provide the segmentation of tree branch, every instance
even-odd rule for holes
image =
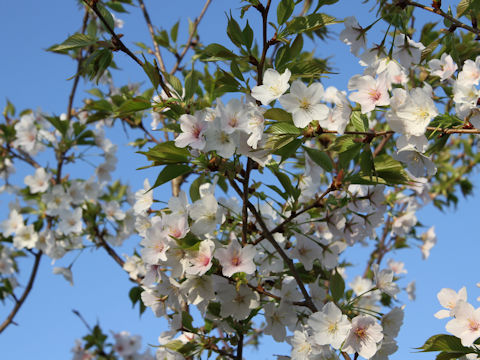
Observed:
[[[144,64],[138,57],[129,50],[121,40],[119,36],[113,30],[97,8],[95,0],[83,0],[96,15],[101,21],[105,27],[112,37],[112,45],[117,49],[125,53],[131,58],[139,65],[143,68]],[[165,92],[168,97],[172,97],[171,93],[163,79],[163,78],[160,72],[158,72],[159,80],[160,85]]]
[[[479,35],[480,34],[480,30],[478,28],[474,28],[470,26],[463,23],[454,17],[440,9],[432,8],[416,2],[408,0],[402,0],[401,2],[405,3],[405,4],[423,9],[423,10],[437,14],[452,22],[456,27],[459,27],[464,29],[477,35]]]
[[[288,256],[282,248],[276,241],[273,237],[270,231],[263,220],[262,216],[258,213],[254,205],[249,201],[247,203],[249,209],[255,217],[262,230],[262,232],[265,237],[272,245],[282,258],[287,265],[291,272],[299,287],[301,292],[304,297],[306,306],[313,312],[317,312],[318,310],[314,304],[312,299],[308,293],[298,273],[292,260]],[[230,183],[236,192],[241,196],[243,195],[241,190],[234,180],[230,180]]]
[[[181,53],[177,56],[177,60],[174,66],[170,72],[170,74],[174,74],[178,69],[180,65],[181,62],[186,54],[186,53],[192,44],[193,39],[194,35],[196,32],[199,24],[202,19],[212,0],[206,0],[205,4],[198,17],[194,21],[191,33],[190,33],[186,44],[184,48]]]
[[[0,326],[0,334],[12,323],[15,316],[18,312],[25,301],[29,294],[32,289],[37,273],[41,258],[43,253],[40,251],[35,254],[35,259],[28,283],[21,297],[19,298],[14,307],[6,319]]]
[[[138,0],[139,4],[144,16],[153,44],[154,48],[154,53],[160,68],[161,72],[166,72],[165,64],[161,55],[160,50],[156,41],[155,38],[154,30],[152,24],[149,14],[144,4],[143,0]]]
[[[72,114],[73,103],[76,91],[80,77],[80,72],[83,61],[84,60],[82,54],[82,49],[80,49],[79,54],[77,60],[77,70],[69,97],[67,111],[67,121],[70,121]],[[87,8],[85,8],[85,12],[82,23],[81,33],[84,34],[86,30],[88,22],[89,14]]]

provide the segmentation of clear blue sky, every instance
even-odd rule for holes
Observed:
[[[99,320],[104,330],[120,331],[125,330],[142,335],[145,344],[157,344],[157,336],[166,329],[163,320],[156,319],[149,309],[140,320],[137,312],[132,310],[127,294],[132,285],[123,270],[101,251],[93,251],[80,257],[73,268],[75,283],[73,288],[60,277],[53,275],[49,261],[44,257],[34,289],[15,320],[20,326],[11,326],[0,337],[0,358],[7,360],[45,359],[58,360],[69,359],[74,340],[87,332],[82,324],[70,311],[77,308],[91,324]],[[17,2],[5,2],[0,13],[0,36],[3,52],[0,58],[0,102],[10,99],[18,109],[30,108],[58,114],[65,111],[71,83],[65,80],[74,74],[75,65],[69,58],[43,51],[52,44],[60,42],[80,28],[81,16],[74,0],[41,1],[25,0]],[[436,320],[433,315],[440,307],[436,300],[436,293],[444,286],[457,290],[464,285],[468,287],[471,302],[480,294],[474,283],[480,280],[477,276],[477,231],[478,196],[459,203],[458,210],[441,213],[429,206],[417,216],[424,225],[436,225],[438,241],[428,261],[422,261],[419,248],[399,252],[395,259],[404,261],[408,270],[406,278],[399,283],[404,287],[411,280],[417,281],[417,301],[411,302],[401,295],[406,304],[406,319],[398,339],[400,349],[391,359],[431,359],[432,355],[412,354],[412,348],[421,345],[431,334],[444,332],[444,321]],[[167,29],[181,18],[180,36],[186,37],[187,17],[195,18],[203,5],[202,0],[158,1],[146,0],[153,22]],[[317,54],[323,56],[333,55],[333,61],[340,74],[321,81],[325,84],[345,88],[349,77],[361,70],[347,46],[340,43],[336,38],[325,46],[324,42],[316,45]],[[229,44],[225,30],[226,14],[233,5],[233,14],[238,15],[239,1],[214,0],[199,29],[201,40]],[[134,169],[145,164],[144,158],[128,149],[119,151],[119,161],[116,176],[122,179],[128,179],[133,189],[138,189],[147,175],[152,181],[155,175],[153,171],[134,172]],[[141,40],[150,45],[146,27],[137,9],[132,9],[132,15],[119,15],[126,23],[122,30],[126,44]],[[371,4],[361,5],[359,1],[343,0],[338,7],[333,7],[330,13],[338,17],[357,16],[363,26],[374,18],[366,13]],[[122,54],[118,53],[114,59],[123,70],[114,73],[116,83],[147,81],[143,72]],[[254,352],[247,358],[268,359],[288,346],[280,346],[267,338],[259,353]],[[367,251],[357,247],[348,252],[348,260],[362,268]],[[121,130],[117,128],[115,136],[119,145],[125,144],[133,138],[127,139]],[[129,255],[137,240],[132,238],[122,250]],[[6,216],[7,199],[1,198],[1,220]],[[31,169],[19,168],[17,178],[22,179]],[[417,23],[436,19],[424,14],[417,18]],[[11,308],[0,305],[0,320]],[[22,261],[22,271],[27,274],[31,264]],[[342,30],[342,24],[331,27],[336,35]],[[70,257],[65,261],[60,261],[56,266],[69,265]],[[77,105],[82,97],[83,85],[77,95]],[[348,271],[351,280],[358,270],[352,269]]]

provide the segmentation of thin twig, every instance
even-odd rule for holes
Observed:
[[[390,133],[384,136],[384,137],[375,149],[372,155],[374,159],[378,154],[379,154],[391,138],[392,138],[393,134],[394,133]]]
[[[253,165],[253,161],[248,157],[247,161],[244,179],[243,180],[243,194],[242,199],[243,203],[242,210],[242,242],[244,246],[247,244],[248,226],[248,211],[247,207],[249,191],[249,183],[250,175]]]
[[[212,0],[206,0],[205,4],[198,17],[194,21],[191,33],[190,33],[186,44],[184,48],[181,53],[177,56],[177,60],[174,66],[170,72],[170,74],[174,74],[178,69],[180,65],[181,62],[186,54],[186,53],[192,44],[193,38],[197,30],[198,26],[204,15]]]
[[[77,70],[69,97],[67,111],[67,121],[70,121],[72,114],[73,103],[76,91],[80,77],[80,72],[83,61],[84,60],[82,54],[82,49],[80,49],[79,54],[77,60]],[[86,30],[88,22],[89,14],[87,8],[85,8],[85,12],[84,17],[82,23],[81,33],[84,34]]]
[[[332,191],[336,190],[333,186],[329,186],[312,204],[306,206],[301,210],[297,212],[292,212],[289,217],[288,217],[280,224],[270,231],[272,234],[274,233],[283,231],[284,227],[293,220],[297,217],[310,210],[314,208],[319,206],[321,202],[325,197],[327,195]],[[265,237],[262,233],[252,244],[255,245],[265,239]]]
[[[429,12],[431,12],[439,15],[450,21],[457,27],[459,27],[478,35],[480,34],[480,30],[478,28],[474,28],[470,26],[463,23],[454,17],[440,9],[436,9],[413,1],[407,0],[405,2],[405,4],[420,8]]]
[[[126,54],[131,58],[139,65],[144,69],[144,63],[123,43],[118,35],[114,31],[102,15],[98,9],[95,1],[83,0],[92,10],[101,21],[104,25],[107,30],[112,36],[112,44],[116,50],[120,50]],[[163,78],[160,72],[158,72],[159,80],[160,85],[165,92],[167,96],[171,98],[172,96],[170,91],[163,79]]]
[[[28,283],[21,297],[19,298],[14,307],[6,319],[0,326],[0,334],[12,323],[15,316],[18,312],[29,294],[33,286],[37,273],[41,258],[43,253],[40,251],[35,254],[35,259]]]
[[[293,262],[274,238],[271,231],[268,228],[263,220],[262,216],[258,213],[254,205],[249,201],[247,203],[249,209],[254,216],[256,220],[260,226],[265,237],[272,245],[287,265],[301,291],[304,298],[306,306],[313,312],[319,311],[318,310],[311,297],[305,287],[297,271]],[[241,190],[234,180],[230,180],[230,183],[236,192],[241,196],[243,195]]]
[[[148,12],[143,1],[144,0],[138,0],[139,4],[144,16],[153,44],[154,48],[154,53],[160,68],[161,72],[166,72],[165,64],[161,55],[159,47],[155,39],[155,35],[151,20]]]

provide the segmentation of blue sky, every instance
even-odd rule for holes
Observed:
[[[34,289],[15,320],[20,326],[11,326],[0,337],[1,358],[6,360],[49,359],[55,360],[68,359],[75,339],[86,334],[84,326],[72,313],[72,309],[79,310],[90,324],[99,321],[104,330],[126,330],[143,336],[144,344],[157,344],[157,337],[165,328],[165,321],[154,318],[149,309],[140,320],[136,310],[132,310],[127,294],[132,285],[123,270],[100,250],[81,255],[73,267],[75,283],[73,288],[60,277],[52,274],[49,260],[44,257]],[[65,80],[75,73],[75,65],[69,58],[43,51],[54,43],[59,43],[79,29],[82,16],[74,0],[37,1],[5,2],[0,13],[0,36],[3,52],[0,62],[0,102],[10,99],[18,109],[40,109],[44,112],[59,114],[66,111],[71,82]],[[420,345],[431,335],[444,332],[445,321],[436,320],[433,315],[440,307],[436,300],[436,293],[444,286],[457,290],[463,285],[467,286],[470,302],[480,294],[475,286],[477,279],[477,196],[466,200],[461,200],[456,211],[450,210],[442,213],[430,206],[420,212],[417,217],[427,228],[435,224],[438,241],[428,261],[422,261],[419,249],[404,250],[394,254],[394,258],[405,262],[408,273],[400,285],[404,287],[410,280],[417,280],[417,300],[412,302],[401,296],[406,305],[406,319],[398,339],[400,350],[390,359],[431,359],[432,355],[412,354],[412,348]],[[203,6],[201,0],[157,1],[146,1],[153,22],[168,30],[177,20],[181,20],[180,36],[186,38],[187,17],[195,18]],[[326,45],[319,42],[314,47],[319,56],[333,56],[332,60],[339,74],[322,80],[323,84],[346,88],[349,77],[361,70],[350,50],[335,38]],[[233,14],[238,15],[239,2],[215,0],[198,29],[203,42],[216,42],[230,46],[226,33],[226,14],[233,5]],[[135,168],[145,165],[144,157],[128,149],[120,150],[116,176],[128,180],[134,190],[142,187],[144,177],[154,180],[154,171],[133,172]],[[132,9],[132,15],[119,15],[126,22],[122,31],[126,45],[139,40],[150,45],[147,30],[138,9]],[[327,12],[338,17],[357,16],[364,27],[375,18],[366,11],[374,4],[361,5],[360,1],[344,1]],[[118,52],[114,59],[122,70],[114,72],[115,83],[120,84],[147,80],[140,68]],[[275,343],[266,337],[261,352],[253,352],[248,358],[267,359],[289,347]],[[349,254],[348,260],[362,268],[367,251],[356,246]],[[121,129],[114,129],[114,136],[120,146],[135,138],[127,139]],[[417,23],[437,19],[429,15],[418,13]],[[120,252],[129,253],[137,240],[132,238]],[[19,167],[17,176],[20,180],[33,169]],[[2,220],[5,216],[7,200],[0,197]],[[81,84],[75,104],[80,104],[85,87]],[[22,261],[23,275],[27,274],[31,264],[27,261]],[[342,25],[332,26],[334,38],[341,31]],[[0,319],[11,309],[1,306]],[[55,266],[69,265],[71,257]],[[349,280],[359,270],[348,270]],[[78,169],[66,169],[76,173]]]

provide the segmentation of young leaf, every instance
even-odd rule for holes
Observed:
[[[294,9],[295,5],[293,0],[281,0],[277,8],[277,21],[279,25],[281,25],[285,23],[291,15]]]
[[[329,289],[332,296],[335,302],[339,301],[343,296],[344,295],[345,287],[345,283],[343,278],[336,270],[332,276],[331,276],[330,280]]]
[[[62,52],[74,49],[86,47],[95,44],[97,40],[96,39],[80,33],[76,33],[68,38],[62,43],[58,45],[55,45],[47,49],[48,51],[57,52]]]
[[[333,170],[333,165],[331,160],[325,152],[320,150],[304,146],[303,147],[304,149],[310,158],[317,164],[325,170],[325,171],[330,172]]]
[[[155,188],[179,176],[192,172],[192,167],[188,165],[178,164],[169,164],[161,171],[156,180],[154,184],[150,190]]]

